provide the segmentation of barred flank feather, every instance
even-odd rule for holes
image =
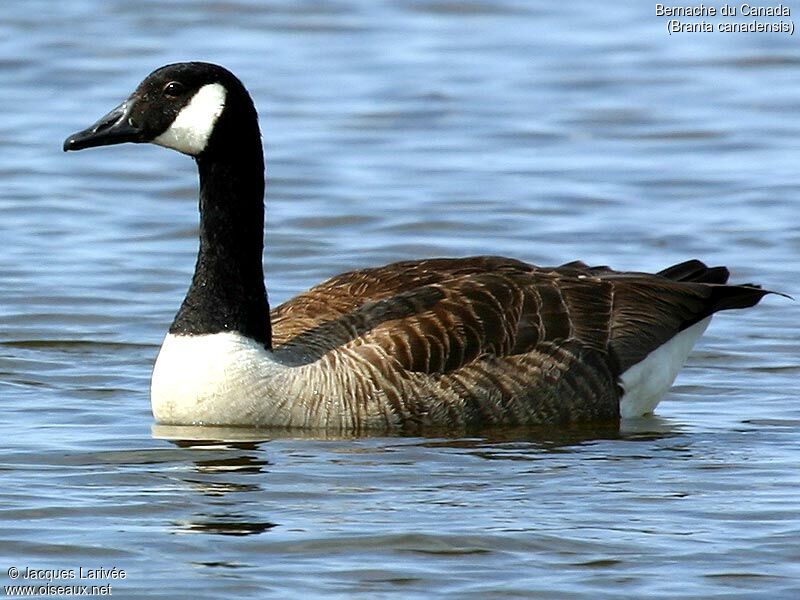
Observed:
[[[325,376],[332,363],[320,359],[336,356],[336,368],[346,372],[353,396],[356,425],[378,409],[387,426],[439,425],[540,424],[619,418],[619,376],[681,331],[719,310],[754,306],[767,292],[753,285],[726,285],[728,273],[723,267],[708,268],[697,260],[678,264],[657,274],[623,273],[573,262],[556,268],[541,268],[497,256],[403,262],[339,275],[272,310],[273,346],[276,357],[301,369],[321,391],[319,398],[343,393],[342,375]]]

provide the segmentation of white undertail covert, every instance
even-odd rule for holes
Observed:
[[[619,380],[624,393],[620,401],[620,417],[625,418],[636,418],[653,412],[661,399],[669,389],[681,368],[685,363],[695,343],[701,337],[711,320],[711,316],[685,329],[647,355],[644,359],[621,374]]]

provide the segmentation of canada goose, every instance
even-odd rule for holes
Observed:
[[[495,256],[400,262],[338,275],[270,311],[263,277],[264,163],[257,114],[246,88],[230,71],[213,64],[190,62],[164,66],[147,76],[128,99],[90,127],[65,139],[65,151],[129,142],[158,144],[194,157],[199,171],[200,246],[192,283],[162,345],[152,374],[151,395],[153,414],[158,423],[294,427],[350,430],[550,424],[640,416],[653,411],[716,311],[754,306],[767,292],[754,285],[726,285],[729,270],[690,260],[654,274],[619,272],[578,262],[547,268]]]

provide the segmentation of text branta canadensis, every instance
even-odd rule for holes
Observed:
[[[428,426],[469,427],[563,423],[639,416],[652,412],[716,311],[754,306],[767,292],[754,285],[727,285],[728,269],[691,260],[652,274],[619,272],[575,262],[552,268],[538,267],[508,258],[488,256],[401,262],[339,275],[270,311],[262,271],[264,162],[256,110],[243,84],[225,68],[205,63],[191,62],[168,65],[151,73],[126,100],[91,127],[66,139],[65,151],[128,142],[159,144],[194,157],[200,177],[200,247],[192,283],[163,343],[154,368],[151,391],[153,413],[158,423],[322,428],[330,430],[405,429]]]

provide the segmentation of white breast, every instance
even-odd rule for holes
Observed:
[[[157,422],[164,424],[200,424],[255,425],[264,420],[269,406],[265,399],[275,396],[274,391],[279,385],[281,367],[263,346],[251,339],[234,332],[201,335],[167,335],[162,346],[155,364],[151,382],[151,401],[153,414]]]
[[[626,370],[620,377],[620,384],[624,391],[620,404],[621,418],[633,418],[652,413],[673,382],[679,371],[685,363],[694,345],[710,323],[711,317],[709,317],[682,331],[652,352],[643,360]]]

